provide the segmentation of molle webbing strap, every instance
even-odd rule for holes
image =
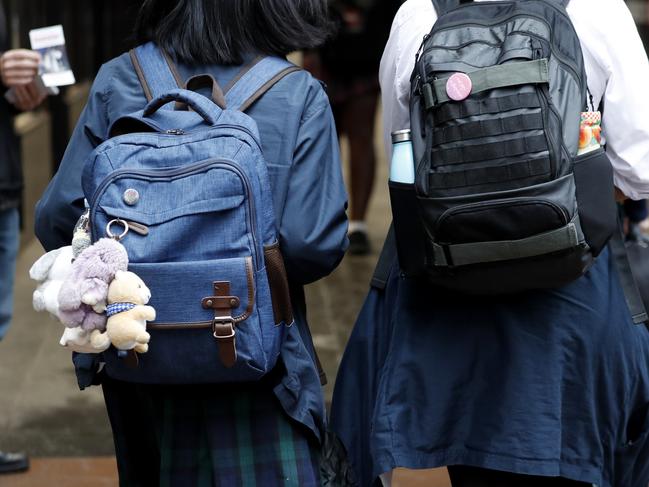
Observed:
[[[432,152],[432,160],[434,166],[483,161],[511,157],[549,150],[545,134],[539,135],[531,136],[485,144],[467,145],[455,148],[443,149],[434,149]]]
[[[540,102],[538,93],[519,93],[517,94],[494,98],[474,99],[467,99],[459,103],[449,103],[443,104],[435,108],[434,119],[436,124],[441,124],[450,121],[480,115],[496,113],[500,113],[523,108],[540,108]]]
[[[477,186],[485,184],[498,183],[546,175],[551,172],[551,165],[548,157],[534,159],[521,161],[490,167],[486,167],[452,172],[438,172],[429,174],[429,187],[447,189]]]
[[[164,54],[153,42],[149,42],[130,51],[130,56],[146,97],[148,101],[174,89],[183,87],[184,83],[181,79],[175,66],[168,55]],[[165,109],[173,109],[173,104],[165,107]]]
[[[528,84],[549,83],[548,59],[539,59],[537,60],[520,62],[493,66],[466,73],[471,80],[472,87],[471,94],[479,93],[493,89]],[[448,77],[435,80],[431,83],[426,83],[422,88],[426,109],[452,100],[448,96],[446,89]]]
[[[434,130],[433,141],[433,146],[464,140],[509,134],[527,130],[543,129],[543,118],[541,113],[535,113],[531,114],[522,114],[514,116],[465,123],[442,128]]]
[[[548,232],[518,240],[483,242],[448,245],[433,243],[434,263],[435,267],[460,266],[483,263],[488,263],[513,260],[537,256],[572,248],[580,244],[576,227],[573,222],[564,227]]]

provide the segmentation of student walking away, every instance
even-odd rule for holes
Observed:
[[[362,256],[371,252],[365,219],[375,180],[375,164],[374,133],[376,110],[379,95],[378,70],[382,50],[388,38],[391,22],[403,0],[336,0],[330,3],[330,10],[337,27],[336,35],[318,49],[306,52],[304,63],[306,68],[326,83],[339,135],[347,135],[349,147],[351,198],[349,235],[350,241],[349,253]]]
[[[631,284],[613,196],[614,188],[635,201],[649,197],[649,130],[645,121],[649,105],[644,80],[649,79],[649,64],[630,13],[622,0],[536,0],[501,2],[407,1],[396,15],[380,68],[387,148],[391,132],[410,128],[417,170],[411,184],[390,182],[395,230],[386,247],[341,363],[332,405],[331,426],[343,444],[360,486],[373,485],[382,474],[388,486],[393,468],[421,469],[448,466],[453,486],[551,486],[646,487],[649,481],[649,333],[635,287]]]
[[[23,184],[19,143],[13,128],[13,117],[19,111],[33,110],[43,102],[44,96],[37,88],[35,81],[38,71],[40,56],[36,52],[23,49],[8,49],[9,43],[5,13],[0,4],[0,49],[3,53],[0,57],[0,74],[4,95],[11,89],[13,105],[4,96],[0,99],[0,279],[0,342],[7,333],[13,312],[13,291],[15,268],[19,242],[19,209]],[[24,470],[28,469],[28,461],[25,455],[0,451],[0,474]]]
[[[47,250],[68,244],[87,200],[92,237],[118,236],[129,256],[129,269],[141,277],[150,291],[157,318],[148,324],[150,339],[146,353],[120,353],[112,346],[100,356],[77,354],[74,358],[80,388],[101,383],[113,432],[121,486],[210,485],[319,486],[319,453],[325,418],[320,374],[307,323],[303,286],[332,272],[347,249],[346,199],[334,122],[327,96],[318,81],[286,60],[288,52],[321,44],[329,29],[325,0],[245,2],[220,0],[144,1],[136,24],[141,46],[105,64],[99,72],[58,172],[37,207],[36,233]]]

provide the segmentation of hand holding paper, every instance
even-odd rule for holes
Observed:
[[[32,49],[39,52],[41,56],[41,62],[39,72],[46,87],[50,87],[70,85],[75,83],[75,78],[70,66],[66,49],[63,29],[61,25],[53,26],[31,30],[29,34]]]
[[[38,52],[22,49],[14,49],[4,52],[0,58],[0,76],[4,85],[8,88],[27,85],[33,82],[38,73],[41,57]]]
[[[24,111],[30,111],[35,109],[44,101],[47,96],[47,91],[39,77],[37,77],[36,80],[29,84],[17,86],[11,89],[13,101],[10,102],[19,110]]]

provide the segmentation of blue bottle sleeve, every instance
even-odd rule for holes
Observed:
[[[415,180],[415,175],[414,160],[412,142],[410,141],[401,141],[393,144],[393,150],[390,168],[390,181],[410,184],[414,184]]]

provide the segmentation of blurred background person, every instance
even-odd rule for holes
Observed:
[[[332,0],[330,4],[331,15],[337,25],[337,35],[320,48],[306,53],[304,59],[305,67],[326,84],[339,136],[347,136],[349,148],[350,170],[350,217],[349,234],[350,244],[349,253],[356,255],[366,255],[371,251],[365,218],[374,183],[376,159],[374,144],[374,130],[379,91],[378,70],[381,55],[389,34],[392,20],[403,0]]]
[[[13,313],[13,290],[16,260],[18,252],[20,227],[19,222],[19,213],[23,184],[23,180],[18,139],[14,133],[13,120],[15,114],[19,111],[33,110],[41,104],[46,96],[37,88],[36,79],[40,58],[39,54],[33,51],[24,49],[8,49],[9,43],[5,13],[0,3],[0,49],[3,53],[0,57],[0,77],[3,87],[3,95],[10,91],[11,104],[4,95],[0,100],[0,342],[7,333]],[[0,452],[0,473],[14,472],[28,469],[28,459],[24,454]]]

